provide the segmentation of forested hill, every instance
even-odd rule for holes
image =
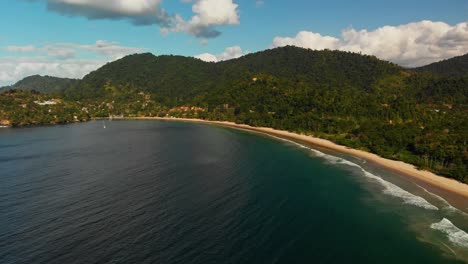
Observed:
[[[119,60],[109,63],[85,76],[81,82],[79,94],[82,97],[102,97],[104,94],[104,87],[106,83],[110,82],[115,85],[122,85],[130,87],[136,87],[141,90],[148,91],[171,97],[184,96],[190,91],[204,84],[212,82],[213,75],[215,71],[214,65],[194,58],[188,57],[166,55],[162,56],[155,56],[150,53],[144,53],[127,56]]]
[[[31,91],[34,90],[43,93],[53,94],[54,93],[63,93],[67,89],[74,87],[81,81],[77,79],[63,78],[48,76],[33,75],[25,78],[10,86],[0,88],[0,92],[12,89],[27,91]]]
[[[115,85],[123,85],[133,87],[149,92],[153,92],[170,100],[189,98],[202,93],[226,87],[242,80],[248,80],[257,75],[270,75],[279,78],[309,83],[318,87],[331,86],[352,86],[368,90],[373,82],[389,74],[395,74],[403,70],[398,66],[378,59],[374,57],[339,51],[315,51],[292,47],[284,47],[251,54],[237,59],[216,63],[208,63],[194,58],[177,56],[155,56],[150,53],[131,55],[114,62],[108,64],[84,77],[80,85],[80,91],[75,91],[71,94],[78,94],[82,97],[104,96],[104,85],[109,82]]]
[[[434,74],[445,76],[459,77],[460,76],[468,76],[468,54],[463,55],[449,59],[434,63],[414,69],[415,71],[420,72],[428,72]]]
[[[392,74],[400,72],[403,68],[385,61],[380,60],[375,57],[347,52],[326,50],[322,51],[311,50],[288,46],[286,47],[278,48],[250,54],[237,59],[222,62],[218,63],[218,67],[227,75],[232,74],[232,77],[249,76],[260,74],[265,74],[281,78],[286,78],[291,80],[304,81],[311,83],[316,82],[320,83],[327,82],[330,84],[342,84],[357,85],[364,89],[370,86],[372,82],[388,74]]]

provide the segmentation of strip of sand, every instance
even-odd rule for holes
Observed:
[[[419,181],[455,194],[468,199],[468,185],[455,180],[440,176],[428,171],[418,169],[414,166],[405,162],[392,160],[381,157],[375,154],[360,150],[350,148],[336,144],[328,140],[318,138],[306,135],[303,135],[287,131],[274,129],[265,127],[256,127],[224,121],[210,121],[199,119],[175,118],[147,117],[137,117],[133,118],[124,118],[127,119],[152,120],[168,120],[212,124],[254,131],[303,142],[307,143],[311,145],[354,156],[377,164],[385,168],[414,178]]]

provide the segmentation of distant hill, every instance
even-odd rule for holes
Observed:
[[[78,85],[79,81],[78,79],[60,78],[56,77],[48,76],[33,75],[25,78],[10,86],[2,87],[0,91],[4,91],[8,89],[12,89],[28,91],[34,90],[43,93],[50,94],[57,93],[61,93],[67,89]]]
[[[115,85],[123,85],[133,87],[137,87],[142,90],[154,92],[163,95],[172,97],[185,96],[192,90],[208,82],[216,76],[214,64],[205,62],[191,57],[175,56],[170,55],[156,56],[150,53],[136,54],[127,56],[119,60],[109,63],[85,76],[80,84],[80,89],[79,94],[83,97],[89,97],[102,96],[104,91],[103,88],[108,81]]]
[[[227,75],[231,72],[250,75],[261,74],[266,74],[281,78],[286,78],[312,82],[346,83],[355,85],[358,84],[365,88],[369,86],[374,80],[387,74],[397,73],[403,69],[399,66],[385,61],[380,60],[375,57],[348,52],[325,50],[321,51],[306,49],[290,46],[267,50],[251,54],[236,59],[218,63],[218,65]]]
[[[235,83],[241,80],[248,80],[257,75],[267,75],[315,84],[322,88],[325,83],[329,86],[340,85],[357,86],[363,89],[369,89],[372,83],[384,75],[397,73],[404,70],[399,66],[373,57],[348,52],[334,51],[316,51],[289,46],[259,52],[247,55],[237,59],[215,63],[206,62],[190,57],[168,55],[158,56],[148,53],[130,55],[118,60],[107,64],[85,76],[82,80],[34,75],[26,78],[7,88],[23,90],[35,90],[45,93],[54,93],[67,91],[67,94],[84,98],[104,96],[104,85],[109,82],[115,85],[123,85],[154,93],[171,99],[183,98]]]
[[[323,96],[331,91],[348,95],[346,101],[351,102],[350,98],[369,96],[376,99],[389,101],[404,95],[409,100],[415,100],[420,103],[463,103],[468,93],[465,83],[467,78],[459,79],[431,73],[419,74],[424,69],[410,70],[372,56],[348,52],[325,50],[320,51],[287,46],[254,53],[235,59],[216,63],[206,62],[190,57],[168,55],[156,56],[150,53],[130,55],[116,61],[109,63],[85,76],[79,84],[72,89],[67,89],[67,96],[74,99],[101,98],[106,96],[106,85],[118,86],[123,89],[150,92],[161,102],[169,106],[179,105],[185,103],[216,105],[223,101],[236,102],[232,96],[240,91],[239,85],[248,85],[254,78],[276,80],[284,86],[288,86],[291,91],[302,89],[301,94],[307,89],[307,93]],[[460,63],[466,56],[440,62],[440,64]],[[245,103],[251,99],[242,94],[240,99]],[[358,106],[350,105],[349,111],[355,111]]]
[[[339,85],[358,87],[362,89],[369,89],[373,82],[383,76],[398,73],[404,69],[391,63],[380,60],[375,57],[340,51],[315,51],[289,46],[255,53],[237,59],[216,63],[205,62],[195,58],[178,56],[155,56],[149,53],[131,55],[107,64],[99,69],[85,76],[79,86],[79,91],[73,92],[83,97],[104,96],[104,86],[108,81],[115,85],[124,85],[150,92],[175,100],[189,97],[232,85],[243,80],[248,80],[257,75],[270,75],[279,78],[305,82],[321,87]]]
[[[455,77],[460,76],[468,76],[468,54],[463,55],[449,59],[434,63],[424,66],[413,69],[418,72],[427,72],[438,75]]]

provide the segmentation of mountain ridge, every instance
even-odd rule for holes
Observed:
[[[149,53],[130,55],[114,62],[109,63],[84,77],[79,86],[79,94],[94,96],[103,96],[103,87],[108,81],[116,85],[128,85],[136,87],[145,91],[158,93],[163,96],[176,97],[189,97],[195,92],[205,92],[220,86],[231,85],[240,80],[247,80],[256,75],[266,75],[306,82],[315,83],[327,82],[331,85],[345,84],[350,85],[358,85],[367,90],[375,79],[387,74],[397,73],[405,70],[399,66],[373,57],[348,52],[336,51],[316,51],[289,46],[250,54],[236,59],[215,63],[205,62],[195,58],[170,55],[155,56]]]
[[[109,79],[112,81],[131,81],[130,84],[142,86],[148,89],[152,83],[144,83],[133,80],[127,80],[122,77],[129,72],[140,70],[139,78],[145,78],[149,75],[157,74],[161,74],[163,68],[159,68],[154,71],[142,70],[146,63],[150,64],[159,60],[166,61],[166,64],[172,64],[172,68],[167,71],[180,71],[174,67],[173,62],[181,63],[185,63],[194,69],[202,65],[211,69],[202,73],[205,78],[207,74],[214,78],[220,74],[230,75],[227,71],[235,69],[237,64],[241,67],[245,67],[250,70],[243,73],[252,75],[260,73],[252,70],[261,66],[265,69],[267,74],[273,75],[281,77],[281,72],[269,69],[279,65],[278,59],[270,55],[284,55],[294,50],[298,50],[307,51],[308,56],[301,57],[299,60],[321,59],[320,56],[327,53],[336,54],[347,54],[359,60],[365,58],[386,63],[395,67],[402,71],[418,73],[428,73],[448,77],[458,77],[468,75],[468,54],[443,60],[419,67],[406,69],[396,64],[379,59],[374,56],[348,52],[325,50],[321,51],[306,49],[290,46],[286,46],[247,54],[241,57],[219,62],[206,62],[196,58],[177,55],[161,55],[157,56],[151,53],[139,53],[128,55],[118,60],[108,63],[84,76],[82,79],[64,78],[45,75],[33,75],[26,77],[14,84],[9,86],[0,87],[0,90],[14,89],[23,90],[35,90],[44,93],[61,93],[70,88],[84,85],[103,86],[107,81],[98,78],[99,74],[106,73],[114,73]],[[174,87],[190,84],[199,84],[199,80],[189,78],[185,83],[178,83],[166,88],[175,92],[181,92]],[[326,75],[330,69],[322,68],[317,68],[321,71],[315,71],[313,75]],[[119,67],[130,62],[125,68],[126,72],[123,74],[119,71],[115,71],[116,66]],[[255,62],[258,55],[267,60],[259,62]],[[303,77],[311,72],[302,71],[299,75]],[[237,73],[234,77],[241,78],[242,74]],[[341,65],[335,62],[334,67],[340,67]],[[157,85],[159,86],[163,85],[163,81]]]
[[[65,78],[51,76],[45,75],[32,75],[27,77],[26,77],[12,85],[8,86],[0,87],[0,91],[5,91],[11,89],[30,91],[34,90],[43,93],[63,93],[67,89],[76,86],[80,81],[79,79]]]
[[[432,63],[427,65],[415,68],[413,69],[417,72],[424,73],[424,72],[429,73],[445,76],[455,77],[466,76],[468,75],[468,53],[463,55],[462,55]]]

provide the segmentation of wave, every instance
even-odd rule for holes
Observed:
[[[443,218],[440,222],[431,224],[431,228],[442,232],[446,234],[450,241],[455,244],[463,247],[468,248],[468,233],[462,230],[457,227],[449,220],[445,218]]]
[[[309,147],[303,145],[297,142],[290,140],[270,135],[271,137],[285,141],[291,143],[300,147],[311,151],[318,157],[326,159],[329,162],[333,164],[341,164],[346,165],[357,168],[362,171],[365,176],[380,184],[380,185],[384,187],[383,193],[388,195],[402,199],[404,204],[414,205],[415,206],[430,210],[439,210],[439,208],[433,205],[423,198],[419,196],[413,194],[403,189],[392,183],[387,181],[382,178],[367,171],[362,167],[355,163],[342,158],[330,155]]]
[[[364,174],[368,177],[373,179],[381,184],[385,188],[384,193],[389,195],[403,199],[404,203],[424,208],[430,210],[438,210],[438,207],[433,205],[423,198],[419,196],[413,194],[401,188],[394,184],[384,180],[377,176],[364,170],[363,169]]]
[[[458,213],[466,217],[468,217],[468,214],[461,210],[453,206],[446,200],[440,196],[429,191],[421,186],[418,185],[418,188],[419,187],[427,193],[443,203],[446,206],[442,208],[450,212]]]

